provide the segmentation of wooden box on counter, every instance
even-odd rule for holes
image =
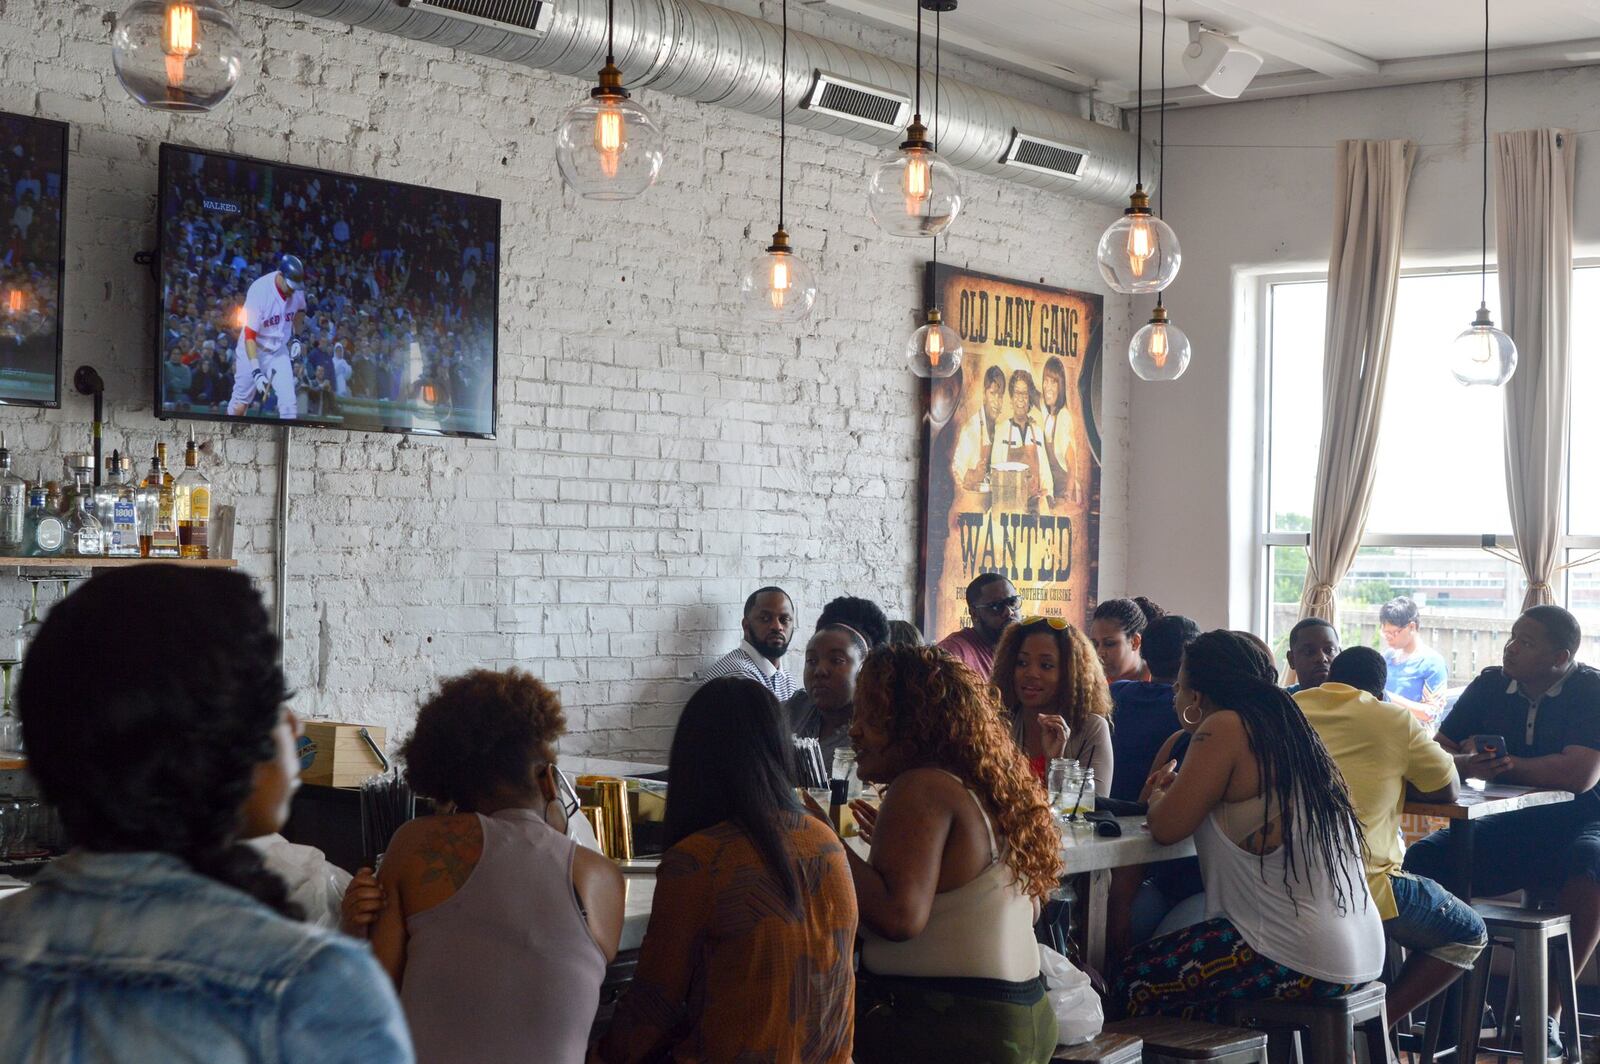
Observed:
[[[383,771],[386,767],[377,752],[384,748],[385,730],[380,727],[350,723],[311,720],[303,722],[303,732],[315,747],[315,759],[300,775],[304,783],[338,787],[357,787],[366,779]],[[369,738],[363,738],[363,730]]]

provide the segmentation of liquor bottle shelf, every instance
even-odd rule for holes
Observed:
[[[55,556],[51,557],[0,557],[0,568],[15,568],[20,573],[25,570],[78,571],[89,569],[105,569],[154,564],[169,564],[197,568],[235,568],[238,563],[233,559],[193,559]]]

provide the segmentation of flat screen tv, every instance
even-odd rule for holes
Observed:
[[[166,144],[160,150],[159,285],[156,399],[157,416],[488,438],[495,435],[500,202],[492,199],[239,157]]]
[[[0,225],[5,235],[0,257],[0,405],[59,407],[62,340],[61,295],[64,270],[64,228],[67,163],[67,126],[62,123],[0,112]]]

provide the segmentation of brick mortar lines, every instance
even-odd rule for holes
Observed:
[[[695,670],[736,641],[738,604],[757,583],[783,583],[796,597],[804,633],[827,598],[846,593],[872,596],[894,616],[909,615],[916,581],[917,399],[899,347],[917,317],[924,246],[880,237],[865,210],[870,147],[797,128],[791,140],[790,232],[821,280],[818,313],[800,330],[756,329],[737,316],[737,277],[774,222],[774,123],[649,92],[641,97],[668,130],[670,155],[662,184],[637,203],[607,208],[580,202],[562,188],[553,163],[552,125],[583,90],[582,82],[243,3],[235,10],[247,43],[245,74],[232,99],[210,117],[171,118],[140,110],[114,81],[105,19],[118,5],[0,3],[0,109],[70,121],[65,370],[93,363],[107,380],[107,446],[146,456],[157,436],[176,442],[187,427],[151,415],[153,282],[130,255],[155,243],[156,146],[165,141],[498,197],[503,202],[499,439],[474,442],[295,430],[290,476],[292,523],[286,668],[302,712],[384,725],[396,740],[435,679],[474,666],[524,666],[557,686],[569,713],[567,751],[661,756]],[[1115,210],[966,174],[967,209],[940,256],[960,266],[1090,290],[1100,289],[1092,246]],[[276,442],[269,428],[202,425],[219,500],[239,507],[236,554],[270,597]],[[1108,297],[1102,589],[1121,583],[1127,390],[1128,300]],[[87,446],[89,405],[68,387],[61,412],[0,411],[23,471],[59,469],[60,452]],[[907,58],[910,44],[878,30],[810,10],[790,13],[796,28]],[[1076,112],[1071,96],[957,57],[945,69]],[[23,585],[0,580],[0,626],[21,619]]]

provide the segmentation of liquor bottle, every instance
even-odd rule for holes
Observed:
[[[92,485],[76,493],[74,510],[65,518],[66,542],[65,554],[82,557],[99,557],[105,553],[105,537],[103,527],[95,513]]]
[[[92,485],[93,475],[93,454],[74,452],[70,452],[63,455],[63,479],[61,483],[60,500],[58,512],[65,518],[69,518],[77,508],[77,502],[81,486],[86,483]]]
[[[11,454],[5,443],[4,433],[0,433],[0,555],[17,556],[24,553],[25,546],[24,533],[27,505],[27,483],[13,472]]]
[[[150,469],[140,489],[139,508],[144,512],[141,522],[140,539],[142,556],[152,558],[175,558],[180,556],[173,485],[165,466],[165,444],[159,444]]]
[[[211,486],[208,478],[198,467],[198,448],[191,428],[185,451],[184,470],[175,480],[176,507],[181,557],[204,560],[209,554],[208,529],[211,507]]]
[[[106,479],[95,492],[95,510],[105,534],[107,555],[113,557],[139,557],[141,553],[139,541],[136,493],[130,481],[131,461],[115,450],[107,461]]]
[[[46,494],[46,507],[54,514],[60,515],[62,507],[62,497],[59,482],[52,480],[44,483]],[[42,480],[42,469],[39,474]]]
[[[39,484],[30,492],[25,524],[26,555],[32,557],[47,557],[61,554],[65,544],[65,525],[58,513],[49,508],[47,488]]]

